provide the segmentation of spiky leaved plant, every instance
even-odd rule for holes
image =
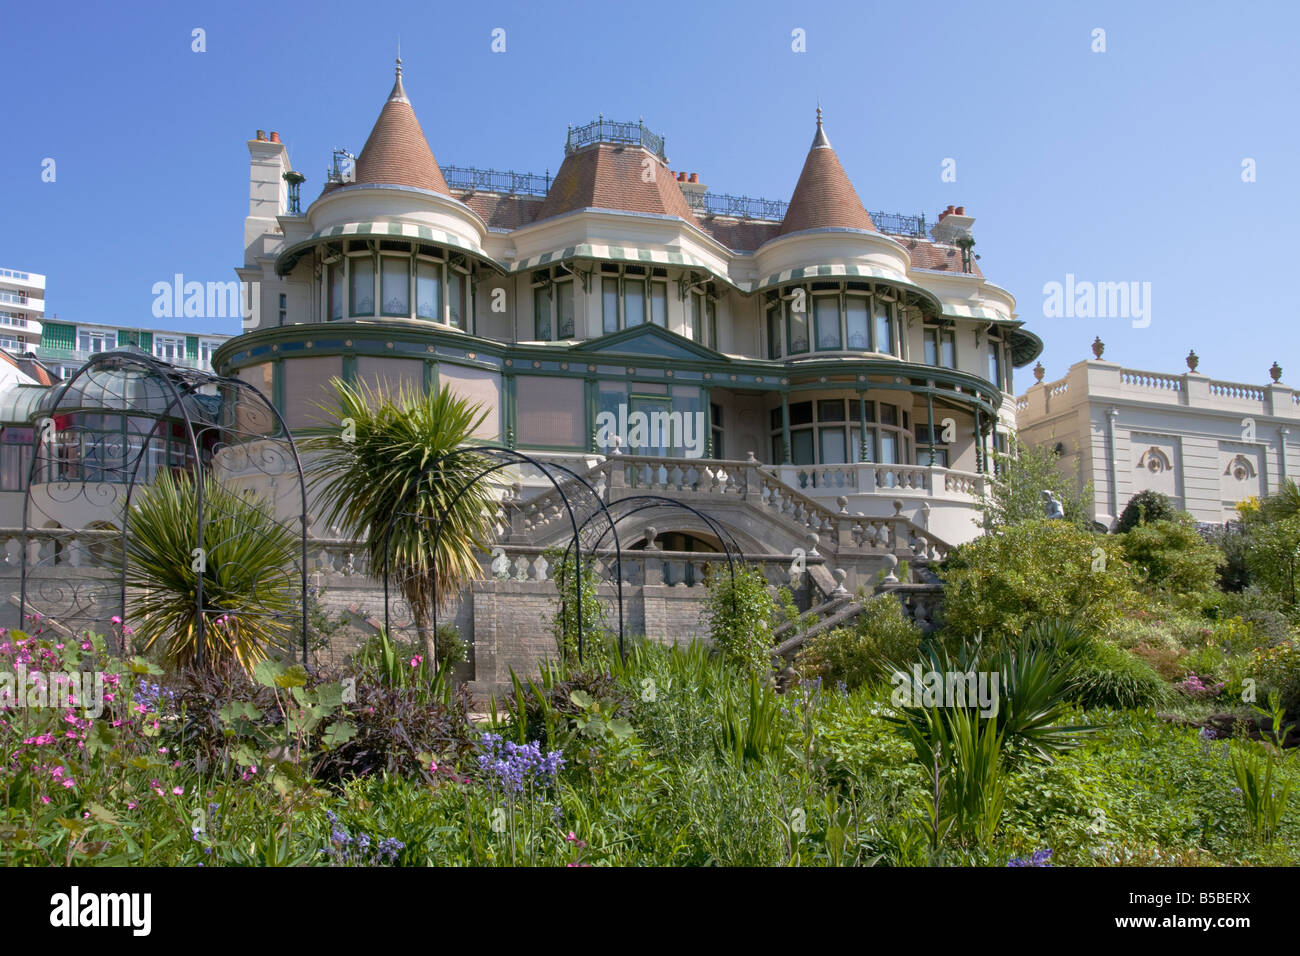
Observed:
[[[321,520],[365,545],[371,575],[382,577],[387,556],[391,575],[410,605],[415,625],[431,659],[435,658],[435,637],[431,623],[435,595],[443,606],[481,571],[477,554],[488,545],[496,506],[496,481],[481,473],[492,464],[485,456],[470,452],[444,457],[470,447],[488,412],[444,387],[424,393],[407,385],[384,391],[333,379],[334,402],[320,406],[332,423],[304,429],[302,446],[312,457],[310,490],[322,509]]]
[[[215,669],[233,662],[248,670],[270,652],[289,649],[302,623],[295,559],[299,556],[300,540],[294,530],[277,522],[269,505],[226,488],[208,474],[197,480],[189,474],[161,471],[153,483],[138,490],[131,507],[124,557],[128,615],[141,650],[156,652],[166,666],[182,668],[198,664]],[[204,641],[201,655],[197,629],[201,613],[204,619]],[[124,556],[116,552],[108,563],[117,566]],[[202,497],[202,533],[200,546],[200,493]],[[202,580],[202,608],[197,593]]]

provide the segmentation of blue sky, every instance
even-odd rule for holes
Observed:
[[[1272,360],[1300,388],[1292,283],[1300,164],[1296,42],[1300,7],[1292,3],[947,3],[523,4],[315,3],[22,4],[6,11],[0,265],[48,274],[47,310],[66,319],[218,331],[216,320],[153,320],[151,286],[180,272],[189,279],[229,281],[241,260],[248,171],[245,142],[259,128],[280,132],[314,199],[335,145],[359,151],[391,85],[394,52],[400,34],[407,89],[439,163],[554,173],[560,162],[566,126],[605,117],[637,119],[665,135],[672,168],[698,171],[712,190],[788,200],[810,141],[819,96],[830,138],[868,208],[934,217],[949,203],[967,206],[985,275],[1017,296],[1019,314],[1043,340],[1049,380],[1086,355],[1095,334],[1107,343],[1106,357],[1136,368],[1178,372],[1189,347],[1202,357],[1200,370],[1216,378],[1261,383]],[[1044,317],[1044,284],[1078,281],[1151,283],[1150,325],[1137,329],[1130,318]],[[191,52],[191,30],[205,29],[207,52]],[[506,29],[506,53],[491,52],[491,31]],[[790,50],[795,28],[806,31],[806,53]],[[56,161],[56,181],[42,182],[42,160]],[[946,158],[956,160],[956,182],[940,180]],[[1242,182],[1242,160],[1255,161],[1256,182]],[[1092,52],[1096,28],[1105,29],[1105,53]]]

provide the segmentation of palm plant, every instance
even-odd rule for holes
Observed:
[[[111,555],[110,566],[125,562],[124,578],[128,594],[127,611],[142,651],[157,650],[164,664],[177,668],[199,664],[214,669],[233,662],[247,670],[272,651],[287,650],[301,621],[294,569],[300,540],[293,530],[277,521],[269,505],[242,497],[207,474],[200,478],[163,471],[150,486],[140,489],[131,509],[124,553]],[[199,618],[203,618],[204,640],[199,645]],[[202,607],[197,589],[202,580]]]
[[[496,481],[482,474],[491,464],[485,456],[466,452],[487,412],[444,387],[425,393],[406,385],[384,393],[337,379],[332,380],[335,403],[320,406],[335,423],[304,429],[303,448],[314,456],[310,489],[322,506],[322,520],[365,544],[371,575],[382,576],[386,565],[410,607],[416,628],[432,660],[436,652],[436,639],[432,625],[435,595],[442,606],[481,571],[477,554],[488,545],[495,508]]]

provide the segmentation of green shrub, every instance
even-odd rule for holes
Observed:
[[[767,671],[771,665],[772,634],[775,605],[761,569],[753,566],[742,566],[735,569],[734,582],[731,574],[716,574],[711,576],[707,590],[706,608],[703,615],[713,646],[728,660],[752,672]]]
[[[945,562],[940,573],[944,581],[943,632],[945,643],[964,642],[982,634],[985,647],[995,647],[1019,633],[1033,620],[1052,617],[1072,620],[1086,629],[1102,629],[1116,622],[1137,600],[1131,572],[1121,555],[1118,543],[1112,536],[1095,535],[1062,521],[1040,520],[1021,523],[981,537],[954,550]]]
[[[992,456],[999,480],[992,485],[990,494],[979,504],[985,528],[993,529],[1045,518],[1042,491],[1054,491],[1062,503],[1065,521],[1084,530],[1091,527],[1090,508],[1093,498],[1092,482],[1082,482],[1076,463],[1072,474],[1064,474],[1060,462],[1050,443],[1034,446],[1023,445],[1013,435],[1007,453],[994,452]]]
[[[1240,592],[1250,586],[1251,580],[1248,562],[1249,542],[1248,536],[1243,527],[1239,525],[1225,525],[1209,529],[1204,536],[1223,555],[1223,561],[1217,569],[1217,582],[1220,589],[1225,592]]]
[[[1279,696],[1283,709],[1290,714],[1300,714],[1300,648],[1294,640],[1287,640],[1268,648],[1261,648],[1252,655],[1249,665],[1245,668],[1244,676],[1254,678],[1258,685],[1257,695],[1262,698],[1265,694],[1275,693]]]
[[[1176,520],[1181,513],[1168,496],[1156,491],[1146,490],[1140,492],[1131,499],[1121,513],[1115,528],[1115,533],[1120,534],[1125,533],[1140,525],[1163,520]]]
[[[1248,536],[1247,564],[1253,579],[1265,589],[1278,597],[1289,610],[1296,608],[1300,575],[1300,515],[1271,521],[1258,520],[1251,523]]]
[[[1292,632],[1292,626],[1286,615],[1280,610],[1276,598],[1257,587],[1251,586],[1239,592],[1224,594],[1219,598],[1217,610],[1220,618],[1239,618],[1248,626],[1253,644],[1257,646],[1275,643],[1288,637]]]
[[[1175,594],[1195,594],[1209,591],[1215,584],[1217,570],[1224,561],[1222,554],[1199,535],[1190,517],[1179,516],[1172,520],[1160,519],[1138,525],[1122,535],[1121,546],[1124,556],[1145,585]]]
[[[562,553],[557,550],[548,553],[547,557],[551,564],[558,595],[553,601],[554,613],[551,629],[561,661],[604,658],[617,643],[608,633],[606,607],[598,593],[599,579],[596,563],[590,556],[583,556],[580,577],[575,570],[573,553]]]
[[[797,660],[799,672],[808,677],[820,677],[827,686],[842,682],[851,690],[882,678],[888,673],[890,663],[904,663],[915,658],[922,639],[922,629],[904,615],[899,599],[890,595],[882,595],[867,602],[851,627],[841,627],[815,636],[805,645]]]
[[[455,626],[446,622],[438,624],[435,634],[435,666],[440,669],[450,669],[468,660],[468,650],[467,643],[460,635]]]
[[[1169,698],[1168,686],[1149,663],[1105,640],[1096,640],[1076,658],[1075,685],[1071,695],[1077,702],[1088,708],[1109,707],[1124,709],[1155,707],[1165,703]]]

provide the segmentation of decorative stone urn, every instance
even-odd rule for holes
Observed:
[[[1099,336],[1096,336],[1091,346],[1094,355],[1096,359],[1100,360],[1104,352],[1105,346]]]
[[[1280,383],[1283,368],[1275,361],[1268,371],[1274,383]]]
[[[1197,369],[1199,362],[1199,358],[1193,350],[1189,350],[1186,360],[1189,370],[1195,372]]]
[[[1036,382],[1040,383],[1043,381],[1045,374],[1045,370],[1040,361],[1034,367],[1033,372]]]

